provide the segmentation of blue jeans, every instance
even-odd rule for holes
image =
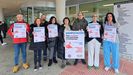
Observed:
[[[26,48],[27,44],[25,43],[20,43],[18,44],[14,44],[14,61],[15,65],[18,65],[19,63],[19,59],[20,49],[22,54],[22,59],[23,63],[26,63],[26,54],[27,56],[26,52]]]
[[[107,41],[103,41],[103,50],[104,54],[103,52],[104,58],[104,65],[107,67],[111,67],[111,66],[115,69],[119,69],[119,47],[118,43],[115,43]],[[112,52],[112,66],[110,63],[110,55]]]

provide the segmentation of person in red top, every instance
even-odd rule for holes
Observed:
[[[28,37],[27,39],[28,35],[29,31],[30,33],[30,28],[29,24],[28,24],[24,21],[23,16],[22,14],[17,14],[16,19],[17,17],[17,21],[15,23],[11,24],[10,29],[9,27],[7,34],[8,32],[9,37],[10,35],[13,40],[14,46],[14,60],[15,66],[13,68],[13,72],[15,73],[19,71],[19,65],[18,67],[19,61],[19,59],[20,49],[22,53],[23,65],[24,69],[28,69],[29,67],[29,66],[26,60],[26,48],[27,44],[26,44],[28,41]],[[25,32],[21,35],[27,35],[25,36],[21,37],[23,36],[16,37],[16,30],[19,32],[17,33],[20,33],[19,30],[17,30],[18,29],[14,27],[25,27],[23,28],[27,31],[23,31]],[[25,25],[26,26],[21,26],[21,25]]]

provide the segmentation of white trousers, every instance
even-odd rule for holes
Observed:
[[[97,39],[93,39],[89,42],[88,43],[88,66],[93,66],[94,64],[95,67],[99,67],[99,56],[101,43],[96,40]]]

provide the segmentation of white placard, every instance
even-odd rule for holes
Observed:
[[[84,59],[85,57],[84,43],[84,39],[85,35],[84,36],[84,31],[65,31],[64,35],[66,36],[64,36],[65,40],[65,58],[68,59]]]
[[[57,25],[51,24],[49,25],[48,26],[48,34],[49,38],[56,37],[58,36],[58,29]]]
[[[44,42],[45,40],[45,31],[44,27],[34,27],[34,42]]]
[[[112,26],[108,26],[106,25],[104,29],[104,40],[111,41],[111,42],[115,42],[116,40],[116,28]]]
[[[89,38],[100,38],[100,25],[97,23],[90,23],[87,27],[87,29],[89,33]]]
[[[26,23],[14,23],[14,27],[13,30],[14,34],[14,38],[26,38]]]

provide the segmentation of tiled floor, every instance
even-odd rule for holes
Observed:
[[[112,70],[114,69],[110,69],[107,73],[104,69],[104,65],[102,64],[104,64],[102,54],[100,57],[100,67],[97,71],[94,67],[90,70],[87,69],[87,65],[82,65],[81,61],[77,66],[70,66],[64,69],[63,72],[62,71],[60,75],[115,75],[114,71]],[[133,66],[133,62],[130,62],[124,59],[121,59],[120,64],[120,73],[117,75],[133,75],[133,69],[132,71]]]
[[[42,62],[43,64],[43,69],[36,72],[33,71],[34,64],[33,63],[33,52],[27,49],[28,50],[27,53],[28,54],[27,58],[30,65],[30,68],[27,70],[22,69],[24,68],[20,68],[20,71],[19,72],[14,74],[13,72],[12,74],[12,69],[14,61],[13,60],[13,52],[14,52],[12,47],[13,47],[11,42],[12,42],[10,38],[9,37],[3,40],[8,43],[8,44],[4,46],[0,46],[0,75],[114,75],[114,74],[113,70],[111,70],[107,72],[104,71],[103,60],[103,58],[101,54],[100,57],[100,68],[97,70],[96,70],[93,68],[90,70],[87,69],[87,65],[82,65],[80,61],[79,64],[75,66],[71,65],[72,66],[68,66],[63,69],[60,68],[61,61],[59,59],[58,61],[59,63],[58,64],[54,64],[50,67],[47,66],[47,63],[49,62]],[[121,59],[120,64],[121,64],[120,67],[120,74],[118,75],[133,75],[133,69],[132,71],[133,65],[133,61],[129,61],[125,59]],[[21,54],[20,56],[20,61],[21,59]],[[87,59],[87,55],[86,53],[86,57]],[[20,65],[21,66],[21,62]]]

